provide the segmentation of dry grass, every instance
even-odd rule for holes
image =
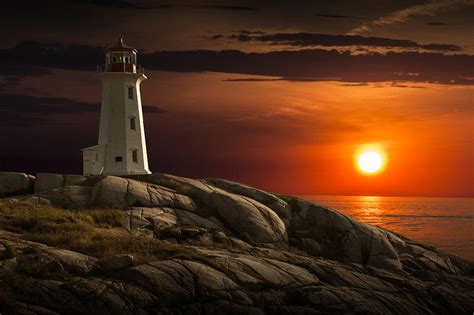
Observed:
[[[186,246],[170,243],[147,237],[134,235],[127,232],[122,226],[125,219],[125,212],[120,209],[100,209],[66,210],[44,205],[37,205],[25,202],[10,202],[0,201],[0,228],[9,231],[21,234],[22,238],[51,246],[75,251],[99,258],[120,254],[130,254],[134,256],[137,263],[155,260],[175,258],[192,259],[198,256],[192,249]]]

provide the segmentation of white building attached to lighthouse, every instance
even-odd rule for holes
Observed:
[[[98,144],[94,146],[83,149],[83,175],[115,175],[150,174],[148,164],[140,89],[141,82],[147,78],[144,74],[142,68],[137,65],[137,50],[124,44],[123,39],[119,38],[118,43],[106,49],[106,62],[104,66],[98,67],[99,75],[102,81],[103,87]]]

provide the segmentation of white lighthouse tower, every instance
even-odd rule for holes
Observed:
[[[98,144],[94,146],[83,149],[83,175],[117,175],[150,174],[148,164],[140,89],[141,82],[147,78],[144,74],[142,68],[137,65],[137,50],[123,43],[123,39],[119,38],[118,43],[106,49],[106,62],[104,66],[98,67],[99,75],[102,81],[103,87]]]

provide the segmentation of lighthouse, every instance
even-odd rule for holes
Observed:
[[[98,144],[87,148],[82,149],[83,155],[83,175],[117,175],[150,174],[148,163],[140,89],[141,82],[147,78],[144,74],[143,68],[137,65],[137,50],[125,44],[121,36],[115,45],[106,48],[105,65],[96,67],[103,86]]]

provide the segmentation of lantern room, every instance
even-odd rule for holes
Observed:
[[[125,72],[136,73],[137,67],[136,62],[137,64],[137,50],[132,47],[125,44],[122,37],[119,37],[116,44],[111,46],[106,49],[106,72]]]

